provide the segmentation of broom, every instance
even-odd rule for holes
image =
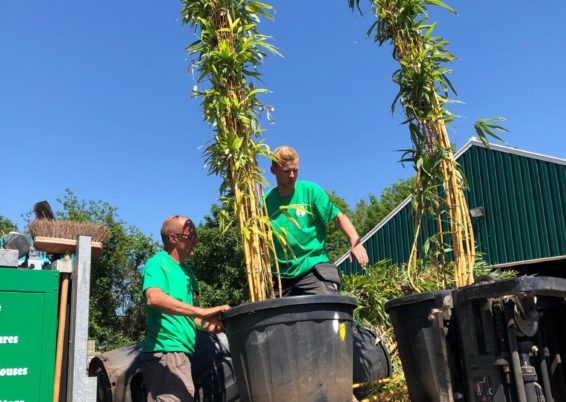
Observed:
[[[48,219],[53,217],[53,214],[45,213],[40,214],[36,210],[36,215],[42,218],[32,221],[29,225],[29,229],[31,234],[34,239],[34,246],[39,250],[55,253],[65,253],[65,260],[70,259],[67,254],[76,250],[76,236],[83,235],[92,237],[92,255],[100,255],[102,252],[102,244],[110,238],[110,231],[108,227],[99,223],[87,222],[86,223],[66,220],[60,220]],[[53,400],[55,402],[59,402],[61,378],[64,337],[66,321],[69,273],[62,273],[61,294],[59,306],[59,314],[57,338],[55,374]]]
[[[34,245],[36,249],[52,253],[61,254],[74,252],[76,248],[76,239],[78,235],[85,235],[92,237],[92,256],[99,256],[102,252],[102,243],[106,242],[110,237],[110,231],[108,227],[102,224],[91,222],[79,222],[67,220],[36,219],[29,224],[29,229],[31,234],[34,239]]]

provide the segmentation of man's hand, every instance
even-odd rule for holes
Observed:
[[[221,306],[216,306],[216,307],[200,309],[199,313],[197,317],[204,319],[208,321],[212,318],[217,318],[219,314],[231,308],[227,305],[223,305]]]
[[[213,317],[206,320],[202,320],[200,325],[202,329],[210,333],[217,333],[222,332],[224,328],[222,323],[219,318],[215,317]]]
[[[365,248],[362,243],[358,240],[351,248],[350,251],[349,260],[350,264],[352,261],[352,257],[355,257],[358,263],[364,268],[367,266],[369,259]]]
[[[202,309],[202,313],[200,321],[200,327],[204,330],[210,333],[217,333],[222,332],[224,328],[219,316],[221,313],[231,308],[227,305],[223,305],[210,308]]]
[[[351,246],[349,257],[349,261],[352,262],[352,257],[355,257],[359,264],[364,268],[367,266],[369,259],[366,251],[353,225],[347,216],[343,213],[339,213],[335,219],[335,221],[344,233],[350,242]]]

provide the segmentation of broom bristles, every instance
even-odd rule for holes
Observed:
[[[75,240],[78,235],[84,235],[92,237],[92,240],[97,242],[104,243],[110,238],[110,231],[108,227],[100,223],[88,222],[79,222],[66,220],[37,219],[29,223],[29,229],[32,237],[44,237],[70,239]]]

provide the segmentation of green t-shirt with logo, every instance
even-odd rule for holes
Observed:
[[[324,190],[316,184],[305,181],[297,181],[293,194],[287,197],[280,197],[277,187],[270,190],[265,197],[267,209],[273,230],[287,240],[287,246],[283,245],[278,235],[274,234],[274,240],[281,278],[294,278],[303,275],[315,265],[322,262],[329,262],[325,246],[327,232],[325,226],[341,212],[330,199]],[[296,208],[282,208],[286,206],[296,206]],[[275,267],[271,270],[276,274]]]
[[[199,293],[198,283],[190,266],[178,263],[170,257],[166,251],[160,251],[147,261],[142,271],[142,289],[146,306],[146,318],[148,330],[143,345],[143,352],[183,352],[189,355],[193,354],[195,346],[196,329],[193,317],[170,315],[148,307],[145,297],[145,290],[152,287],[160,288],[166,294],[186,304],[193,305],[193,295]]]

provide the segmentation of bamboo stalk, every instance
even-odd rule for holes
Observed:
[[[256,301],[255,288],[252,277],[250,263],[251,265],[251,259],[247,241],[242,230],[241,232],[241,236],[246,266],[246,272],[248,279],[248,285],[250,294],[250,298],[252,302]],[[241,228],[245,227],[244,219],[244,215],[242,210],[244,206],[241,204],[237,204],[237,213],[236,213]],[[235,188],[236,199],[238,196],[238,190]]]
[[[413,279],[413,272],[416,280],[417,274],[417,248],[419,236],[420,229],[422,220],[422,216],[418,216],[415,221],[414,236],[410,257],[408,264],[408,279],[410,284],[413,289],[418,290],[418,288]]]
[[[278,54],[265,41],[265,36],[257,33],[256,24],[258,15],[268,16],[267,11],[271,7],[263,3],[248,1],[224,1],[210,0],[206,2],[183,0],[183,22],[191,25],[199,33],[198,40],[189,46],[189,54],[198,56],[194,62],[201,74],[198,83],[205,78],[210,82],[212,89],[198,92],[204,98],[203,105],[205,119],[216,129],[215,142],[205,150],[212,172],[221,174],[224,180],[222,190],[229,200],[226,204],[233,207],[234,220],[238,223],[243,247],[250,299],[254,301],[263,300],[267,297],[274,297],[273,286],[271,279],[271,258],[275,250],[269,225],[263,222],[267,215],[260,202],[263,198],[261,171],[256,160],[259,154],[267,154],[268,150],[259,146],[253,140],[261,134],[255,108],[258,104],[253,86],[247,83],[247,77],[257,78],[257,64],[265,55],[262,49]],[[226,60],[233,56],[231,63],[227,69]]]
[[[471,230],[471,222],[462,187],[458,180],[452,154],[450,142],[447,133],[446,126],[442,118],[442,110],[435,88],[427,88],[432,95],[431,104],[433,112],[427,120],[421,120],[416,112],[405,104],[407,115],[415,118],[425,134],[422,144],[414,143],[415,149],[422,146],[422,150],[430,152],[435,149],[435,145],[449,153],[440,164],[440,168],[445,194],[445,202],[450,228],[454,261],[454,277],[457,288],[473,282],[474,246],[473,229]],[[418,54],[424,47],[422,38],[417,35],[406,34],[402,27],[397,25],[394,19],[397,4],[393,1],[380,3],[386,12],[381,15],[387,26],[394,46],[394,56],[397,60],[406,62],[411,54]],[[416,229],[409,262],[409,274],[416,263],[416,245],[419,234]],[[417,191],[422,191],[421,168],[417,166]],[[419,211],[415,219],[415,229],[420,228]],[[442,231],[441,217],[437,217],[437,226],[440,234]],[[417,64],[404,67],[411,67],[417,70],[421,67]],[[441,246],[444,240],[441,234],[439,238]],[[424,208],[419,199],[418,209]],[[408,279],[412,279],[410,274]]]
[[[440,289],[440,265],[445,266],[439,260],[440,256],[444,255],[444,250],[440,251],[440,247],[444,244],[444,240],[442,234],[442,221],[441,216],[439,213],[436,217],[436,230],[438,233],[438,240],[436,243],[436,251],[434,255],[434,265],[436,273],[436,287]],[[444,287],[444,280],[441,286]],[[438,197],[438,192],[437,195]]]
[[[255,276],[259,288],[258,291],[263,295],[265,295],[266,291],[265,281],[263,280],[262,275],[263,264],[262,263],[260,242],[258,232],[254,231],[252,233],[252,243],[254,254],[256,271]],[[258,211],[256,209],[256,204],[254,194],[253,182],[249,180],[247,182],[247,188],[249,196],[250,218],[250,222],[253,228],[259,229],[256,224],[258,223],[255,218],[258,214]]]
[[[272,229],[270,225],[268,226],[269,240],[269,245],[272,252],[273,257],[274,261],[274,265],[276,270],[278,285],[278,295],[281,299],[282,295],[282,286],[280,272],[279,264],[277,259],[275,246],[272,234]],[[265,198],[262,193],[262,198],[263,202],[262,203],[264,211],[264,216],[269,218],[269,215],[267,209]],[[265,253],[268,254],[270,253]]]

